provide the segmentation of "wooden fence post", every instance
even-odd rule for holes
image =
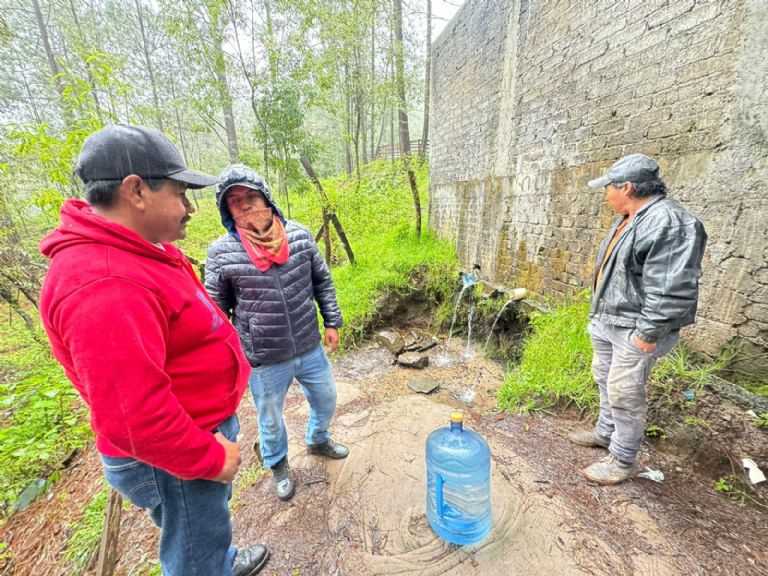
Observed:
[[[99,550],[96,571],[96,576],[112,576],[118,562],[118,548],[122,502],[122,496],[115,490],[111,487],[108,502]]]
[[[355,265],[355,260],[353,251],[341,223],[335,213],[328,208],[329,202],[326,194],[319,179],[312,166],[310,161],[307,157],[301,156],[300,161],[310,179],[315,185],[320,195],[323,205],[323,226],[321,230],[326,239],[326,258],[330,266],[330,228],[329,221],[332,223],[337,232],[351,264]],[[318,239],[320,236],[320,232],[318,232]]]

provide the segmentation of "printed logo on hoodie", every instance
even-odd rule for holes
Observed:
[[[198,289],[197,292],[197,296],[209,310],[212,316],[212,324],[211,331],[213,332],[217,331],[221,324],[221,319],[219,315],[213,305],[202,291]]]

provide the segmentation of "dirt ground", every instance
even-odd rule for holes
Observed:
[[[391,354],[372,343],[333,362],[339,389],[339,404],[333,428],[335,438],[351,446],[350,456],[344,461],[329,461],[308,455],[302,447],[307,405],[298,386],[291,387],[286,410],[290,441],[290,462],[297,479],[297,493],[289,503],[280,502],[274,495],[270,473],[238,493],[233,517],[235,544],[266,542],[273,553],[263,575],[500,575],[600,574],[623,575],[768,575],[768,509],[739,505],[714,491],[709,471],[692,468],[683,455],[646,446],[641,463],[666,474],[662,484],[639,478],[611,488],[588,484],[578,471],[602,455],[600,450],[574,447],[564,438],[571,427],[584,426],[574,415],[520,416],[494,413],[495,395],[503,376],[502,368],[456,338],[429,351],[430,367],[419,371],[393,365]],[[424,513],[425,485],[424,443],[430,431],[446,424],[450,411],[463,409],[466,426],[481,432],[491,446],[493,527],[487,539],[468,548],[447,544],[431,532]],[[0,571],[2,575],[70,574],[62,558],[72,523],[100,485],[100,467],[93,449],[86,451],[47,497],[12,517],[0,530],[0,539],[9,542],[13,556]],[[122,514],[119,575],[138,575],[146,564],[156,558],[157,532],[143,512],[130,508]],[[244,468],[255,464],[255,454],[248,448],[256,437],[255,412],[247,395],[240,409]],[[411,379],[427,376],[439,382],[441,388],[429,395],[416,394],[407,385]]]

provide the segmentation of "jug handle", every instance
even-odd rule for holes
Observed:
[[[436,511],[438,516],[442,518],[444,515],[444,506],[443,491],[444,479],[440,474],[436,474]]]

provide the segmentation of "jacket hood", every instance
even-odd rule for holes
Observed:
[[[216,204],[221,216],[221,222],[228,232],[239,239],[239,235],[235,228],[235,223],[224,199],[225,194],[232,186],[241,185],[260,191],[264,196],[273,213],[278,216],[285,226],[286,220],[282,212],[275,202],[269,188],[263,178],[255,171],[243,164],[233,164],[224,169],[220,176],[216,186]]]
[[[46,257],[51,258],[64,249],[77,245],[88,244],[107,245],[173,265],[180,265],[183,258],[181,251],[172,244],[163,244],[163,249],[144,239],[137,233],[119,224],[94,213],[91,206],[82,200],[69,199],[65,202],[61,210],[61,224],[50,234],[42,239],[39,245],[40,250]]]

